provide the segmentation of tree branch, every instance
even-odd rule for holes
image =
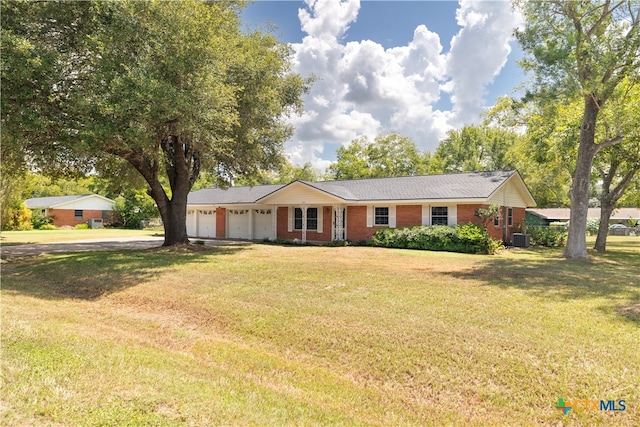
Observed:
[[[597,153],[603,149],[617,144],[621,142],[623,138],[623,136],[621,135],[617,135],[616,137],[612,138],[601,143],[595,144],[596,148],[595,154],[596,153]]]

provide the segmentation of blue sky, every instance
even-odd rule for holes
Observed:
[[[309,162],[323,170],[335,157],[336,147],[349,144],[355,137],[366,136],[371,140],[377,135],[396,131],[412,138],[421,149],[433,151],[448,130],[479,122],[480,111],[494,104],[496,97],[514,94],[515,87],[523,82],[525,76],[515,62],[522,55],[511,33],[520,20],[506,1],[370,1],[348,0],[267,1],[262,0],[248,5],[243,14],[243,22],[254,29],[270,22],[279,27],[273,31],[281,40],[292,44],[294,71],[304,76],[313,75],[318,79],[305,99],[305,110],[302,116],[290,119],[296,130],[292,138],[286,143],[285,152],[294,164]]]

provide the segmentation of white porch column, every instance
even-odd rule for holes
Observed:
[[[254,209],[250,207],[248,210],[249,217],[248,226],[248,231],[249,239],[252,240],[254,239],[254,224],[253,226],[254,220]]]
[[[273,204],[272,209],[272,240],[277,240],[277,212],[278,206]]]
[[[333,206],[333,229],[332,240],[344,240],[345,234],[345,225],[343,220],[344,216],[344,207],[339,205]]]

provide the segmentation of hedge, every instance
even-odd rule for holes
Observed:
[[[501,244],[487,235],[487,231],[474,223],[469,223],[454,227],[441,225],[427,226],[416,226],[396,229],[390,228],[378,229],[373,237],[373,245],[383,247],[440,251],[493,254],[497,251]]]
[[[568,234],[568,230],[564,228],[548,227],[537,226],[533,227],[528,227],[527,231],[530,235],[530,243],[536,246],[559,247],[565,246]]]

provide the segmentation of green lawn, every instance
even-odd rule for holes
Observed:
[[[2,387],[0,406],[1,425],[364,425],[608,425],[640,426],[640,238],[617,237],[610,240],[608,253],[586,261],[565,261],[555,249],[508,250],[494,257],[360,247],[301,247],[266,245],[227,246],[195,251],[168,249],[50,255],[9,260],[2,263]],[[625,412],[571,411],[566,415],[553,408],[559,399],[626,400]]]

